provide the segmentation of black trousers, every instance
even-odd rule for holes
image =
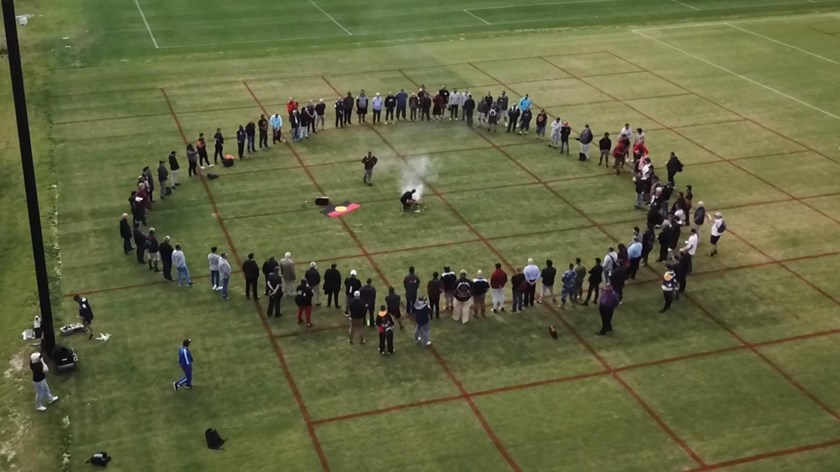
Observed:
[[[666,245],[660,245],[659,259],[658,260],[662,261],[667,260],[668,252],[669,247]]]
[[[635,280],[637,274],[640,266],[641,257],[635,259],[631,258],[629,262],[629,267],[627,275],[629,279]]]
[[[238,142],[238,155],[239,159],[242,159],[244,155],[245,146],[245,142]]]
[[[144,249],[141,245],[137,245],[136,252],[136,258],[138,263],[145,263],[145,253]]]
[[[171,258],[168,262],[165,257],[162,260],[163,266],[162,270],[164,279],[167,280],[171,281],[173,280],[171,271],[172,267]]]
[[[411,108],[410,113],[410,117],[411,121],[415,121],[417,117],[417,108]]]
[[[327,298],[327,306],[330,307],[334,299],[334,306],[337,308],[341,308],[339,302],[339,297],[340,291],[338,290],[332,290],[334,291],[330,291],[326,292]]]
[[[516,121],[515,119],[511,119],[508,121],[507,132],[515,131],[516,129]]]
[[[124,253],[127,254],[132,250],[131,242],[132,238],[130,237],[128,238],[123,238],[124,240]],[[140,250],[139,247],[138,250]]]
[[[268,131],[266,130],[260,130],[259,133],[259,148],[268,147]]]
[[[386,108],[386,114],[385,118],[386,122],[390,120],[393,121],[394,119],[394,109],[392,108]]]
[[[669,310],[674,300],[674,292],[672,291],[663,291],[664,304],[663,311]]]
[[[199,158],[199,164],[204,164],[208,166],[209,166],[209,158],[207,153],[206,148],[201,148],[198,152]]]
[[[687,285],[687,274],[682,274],[677,276],[677,281],[679,285],[678,292],[680,295],[685,292],[685,289]]]
[[[283,128],[278,128],[274,130],[272,138],[272,144],[283,141],[282,140],[282,134],[281,129]]]
[[[686,274],[690,274],[693,270],[693,265],[692,256],[686,252],[680,256],[680,259],[686,261],[685,266],[685,272]]]
[[[457,105],[451,105],[449,106],[450,118],[458,118],[458,112],[459,106]]]
[[[464,112],[466,119],[467,125],[472,127],[473,123],[473,110],[465,110]]]
[[[382,332],[379,333],[379,352],[382,353],[387,352],[390,354],[394,352],[393,337],[393,330]]]
[[[223,158],[223,145],[221,145],[217,144],[216,146],[215,144],[214,159],[214,164],[218,164],[218,159]]]
[[[600,332],[600,334],[605,334],[612,331],[612,326],[611,322],[613,317],[614,312],[614,308],[610,308],[599,306],[600,313],[602,325]]]
[[[646,265],[647,264],[649,255],[652,250],[652,247],[644,247],[642,253],[642,261],[644,261]]]
[[[594,292],[595,295],[595,300],[597,304],[599,292],[598,291],[600,283],[597,283],[589,282],[586,299],[585,298],[584,303],[588,303],[592,296]]]
[[[281,315],[280,310],[282,295],[275,296],[270,296],[268,308],[267,312],[267,316],[271,317],[273,312],[278,319]]]
[[[429,305],[432,312],[435,316],[437,318],[439,318],[440,307],[439,306],[440,302],[440,298],[439,296],[434,298],[433,297],[429,297]]]
[[[398,106],[396,110],[397,119],[401,119],[405,120],[406,118],[406,107],[404,106]]]
[[[248,151],[252,153],[256,152],[255,141],[255,136],[253,135],[247,135],[247,139]]]
[[[344,124],[352,124],[352,108],[348,109],[345,109],[343,116],[343,120]]]
[[[420,120],[421,122],[425,118],[426,121],[430,121],[430,110],[428,109],[422,109],[422,112]]]
[[[373,109],[373,123],[381,123],[381,109],[379,110]]]
[[[358,109],[357,110],[358,118],[358,122],[363,123],[361,122],[366,122],[366,120],[367,108],[360,108]]]
[[[189,162],[188,177],[190,177],[198,174],[197,169],[198,163],[196,162]]]
[[[251,292],[253,295],[254,299],[258,299],[257,285],[258,287],[258,278],[246,278],[246,298],[250,299]]]
[[[344,125],[344,121],[343,114],[341,114],[337,113],[335,119],[335,126],[336,128],[345,126]]]
[[[526,289],[525,294],[524,306],[534,306],[536,287],[536,283],[534,284],[528,284]]]
[[[413,313],[414,307],[414,305],[417,299],[417,294],[408,294],[407,292],[406,297],[406,313],[409,314]]]
[[[367,308],[369,324],[370,327],[376,326],[376,321],[374,311],[375,313],[375,302],[371,303],[367,303]]]

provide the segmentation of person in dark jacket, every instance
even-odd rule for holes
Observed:
[[[267,148],[269,147],[268,141],[268,137],[269,123],[264,114],[261,114],[257,124],[259,132],[259,145],[260,149]],[[218,129],[216,133],[219,133]],[[215,155],[214,160],[215,162]]]
[[[420,117],[421,123],[425,119],[428,123],[431,119],[430,114],[430,110],[432,106],[432,99],[426,94],[419,100],[419,104],[421,112]]]
[[[300,132],[301,122],[299,110],[293,109],[289,117],[289,121],[291,129],[292,139],[294,143],[300,141]]]
[[[170,243],[170,236],[165,236],[159,247],[159,250],[161,258],[163,275],[164,279],[168,281],[173,281],[172,274],[172,254],[174,250]]]
[[[247,137],[247,134],[245,129],[241,124],[237,131],[236,135],[238,150],[238,156],[240,160],[244,159],[244,154]]]
[[[335,127],[338,128],[340,127],[343,128],[345,123],[344,114],[345,113],[344,108],[344,103],[343,98],[339,97],[334,106],[335,116]]]
[[[343,102],[343,110],[344,114],[343,116],[344,124],[351,125],[352,123],[352,119],[353,109],[355,104],[355,100],[351,93],[352,92],[348,92],[346,97],[344,97]]]
[[[368,325],[371,329],[376,326],[375,312],[376,304],[376,289],[372,285],[372,279],[368,278],[365,284],[359,289],[360,297],[367,307],[368,319]]]
[[[564,120],[560,129],[560,136],[561,140],[560,147],[560,152],[562,153],[564,149],[566,154],[568,155],[570,151],[569,150],[569,137],[571,133],[571,128],[567,122]]]
[[[406,120],[406,108],[408,100],[408,95],[403,88],[395,95],[396,104],[396,120]]]
[[[528,288],[528,284],[520,266],[514,269],[514,274],[511,278],[512,302],[512,313],[520,312],[524,310],[525,293]]]
[[[542,304],[543,297],[550,295],[551,297],[552,303],[556,305],[556,297],[554,291],[554,286],[556,275],[556,269],[553,265],[553,261],[549,259],[550,260],[546,260],[546,267],[541,271],[542,285],[542,290],[537,301],[538,304]]]
[[[669,183],[673,186],[675,186],[675,182],[674,178],[676,174],[682,172],[683,168],[683,165],[674,152],[671,152],[669,159],[666,165],[667,173],[667,179]]]
[[[412,311],[416,326],[414,335],[416,343],[426,346],[430,346],[432,344],[429,338],[431,323],[432,312],[430,307],[427,305],[425,297],[421,296],[415,304]]]
[[[311,262],[309,267],[305,273],[304,277],[309,285],[310,288],[313,292],[313,301],[316,306],[321,306],[320,299],[321,276],[317,268],[317,265],[315,261]]]
[[[349,305],[352,300],[353,302],[354,294],[359,291],[362,285],[360,280],[357,277],[357,270],[351,270],[348,278],[346,278],[344,282],[345,292],[345,310],[344,315],[350,315],[350,309]]]
[[[377,156],[373,156],[370,150],[365,157],[364,155],[361,161],[364,167],[363,182],[371,187],[373,185],[372,181],[373,173],[374,168],[378,162]]]
[[[247,145],[249,153],[253,153],[256,152],[255,142],[256,134],[256,124],[252,121],[250,121],[246,124],[245,129],[246,137],[247,141]]]
[[[173,149],[168,157],[169,169],[171,172],[171,179],[173,191],[177,186],[180,186],[177,176],[180,168],[176,153]]]
[[[417,111],[419,107],[420,103],[420,98],[413,92],[408,99],[408,104],[410,111],[410,120],[415,121],[417,117]]]
[[[471,94],[469,94],[464,102],[463,107],[464,117],[468,126],[471,127],[473,126],[473,116],[476,106],[475,100],[473,99]]]
[[[370,101],[366,94],[362,89],[356,99],[356,104],[358,119],[358,123],[366,123],[366,116],[368,108]]]
[[[706,218],[706,210],[704,204],[704,202],[700,201],[694,213],[694,225],[693,227],[699,235]]]
[[[330,307],[333,303],[336,309],[341,309],[339,302],[339,294],[341,290],[341,273],[336,269],[337,265],[333,263],[324,273],[323,278],[323,289],[328,301],[326,306]]]
[[[469,323],[471,308],[473,297],[473,282],[467,278],[467,274],[466,270],[461,270],[460,275],[455,284],[454,299],[455,297],[453,312],[453,320],[459,321],[463,324]]]
[[[416,302],[420,285],[420,279],[415,274],[415,267],[409,266],[408,275],[404,278],[403,283],[405,291],[406,303],[406,311],[408,315],[412,313],[414,303]]]
[[[430,308],[436,319],[440,318],[439,311],[440,313],[440,297],[443,290],[443,286],[442,282],[439,278],[438,272],[434,272],[431,279],[427,284],[427,295]]]
[[[145,264],[145,252],[146,236],[142,231],[141,226],[137,225],[134,228],[133,233],[134,241],[136,249],[136,259],[139,264]]]
[[[264,295],[268,296],[270,291],[268,285],[268,277],[280,266],[273,255],[266,260],[262,266],[262,271],[264,276],[266,280],[266,285]]]
[[[607,284],[602,291],[598,301],[598,305],[602,323],[601,330],[595,333],[602,336],[613,331],[611,322],[613,317],[614,311],[620,302],[618,295],[614,291],[611,285]]]
[[[157,169],[159,186],[160,186],[160,198],[165,200],[165,196],[171,192],[171,188],[169,184],[169,172],[167,169],[163,160],[161,160]]]
[[[443,286],[445,310],[452,310],[454,306],[454,294],[455,284],[457,280],[455,273],[451,270],[449,266],[445,266],[443,269],[443,273],[441,277],[441,281]]]
[[[600,166],[602,161],[605,167],[609,167],[610,156],[610,152],[612,148],[612,143],[609,137],[609,133],[605,133],[603,137],[599,141],[599,146],[600,154],[599,161],[598,165]]]
[[[490,288],[490,285],[487,279],[483,275],[483,270],[478,270],[475,277],[472,282],[473,288],[473,305],[474,315],[476,318],[480,315],[481,317],[486,318],[486,295]]]
[[[349,339],[349,343],[352,344],[356,333],[358,333],[360,339],[360,343],[364,345],[366,342],[364,334],[364,323],[367,310],[366,304],[361,300],[359,291],[355,291],[349,298],[347,302],[347,308],[350,320]]]
[[[518,122],[521,112],[518,107],[514,105],[507,112],[507,133],[510,133],[511,131],[516,132],[517,130],[517,126]]]
[[[313,132],[317,133],[318,124],[319,125],[322,132],[325,128],[325,117],[326,105],[323,99],[319,99],[319,102],[314,107],[316,115],[315,128],[314,126]]]
[[[242,269],[246,284],[246,298],[250,300],[251,293],[253,293],[254,300],[259,300],[257,289],[260,272],[260,268],[254,258],[254,254],[249,252],[248,258],[242,265]]]
[[[396,293],[394,287],[388,287],[388,293],[385,298],[386,305],[387,309],[396,319],[400,326],[400,330],[404,329],[401,319],[402,314],[401,311],[401,299],[400,295]]]
[[[390,355],[394,353],[393,337],[395,324],[393,316],[387,309],[385,305],[381,305],[376,320],[376,325],[378,329],[379,337],[379,352],[382,356],[386,354]]]
[[[149,270],[154,270],[154,272],[160,272],[159,263],[161,259],[159,251],[159,244],[156,238],[154,228],[150,228],[144,245],[148,262]]]
[[[224,158],[224,137],[219,127],[214,134],[214,164],[218,164],[218,160]]]
[[[670,221],[666,220],[662,222],[662,228],[657,238],[660,246],[659,259],[658,257],[657,262],[665,262],[668,257],[668,253],[672,243],[672,239],[674,239],[674,233],[671,227]]]
[[[306,279],[302,279],[296,289],[295,303],[298,306],[297,319],[298,324],[302,324],[304,315],[306,321],[307,327],[313,327],[311,320],[312,304],[313,292]]]
[[[124,213],[120,221],[120,235],[124,242],[124,254],[126,255],[130,253],[134,249],[131,245],[131,241],[133,236],[132,228],[128,220],[128,214]]]
[[[386,111],[385,122],[387,125],[390,119],[390,123],[395,123],[394,112],[396,105],[396,98],[390,90],[384,100],[384,106]]]
[[[581,304],[587,307],[594,292],[596,299],[599,295],[599,287],[603,279],[603,268],[601,258],[595,258],[595,263],[588,273],[588,287],[586,299]]]
[[[653,249],[656,241],[656,236],[655,231],[652,227],[648,227],[642,235],[642,250],[641,265],[647,266],[648,262],[648,257],[650,253]]]
[[[620,304],[623,300],[623,290],[627,276],[627,270],[624,264],[619,263],[614,265],[613,269],[610,274],[609,283],[612,287],[614,291],[617,294]]]
[[[267,312],[267,317],[270,318],[273,313],[275,317],[280,318],[281,316],[281,304],[283,296],[282,281],[280,274],[280,266],[276,264],[266,278],[266,293],[269,297],[269,302]]]

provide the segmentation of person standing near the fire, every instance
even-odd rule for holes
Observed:
[[[362,158],[361,162],[363,163],[364,167],[363,183],[372,186],[373,172],[375,166],[378,162],[377,156],[373,156],[370,150],[367,155]]]
[[[206,146],[206,139],[205,141],[204,133],[200,133],[198,138],[196,142],[196,149],[198,154],[199,160],[199,166],[204,170],[205,166],[210,167],[210,164]]]

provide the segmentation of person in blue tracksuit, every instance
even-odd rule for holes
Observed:
[[[179,364],[184,372],[184,377],[172,383],[174,391],[179,390],[182,386],[188,389],[192,389],[192,374],[193,358],[189,349],[191,341],[189,338],[183,341],[182,346],[179,350]]]

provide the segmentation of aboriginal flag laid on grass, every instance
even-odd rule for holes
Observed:
[[[343,203],[335,206],[331,205],[322,210],[323,214],[331,218],[336,218],[352,212],[360,208],[360,205],[356,203],[352,203],[348,201],[346,201]]]

